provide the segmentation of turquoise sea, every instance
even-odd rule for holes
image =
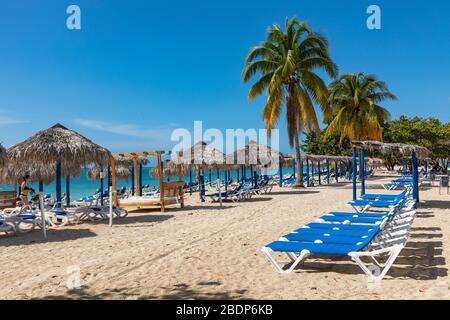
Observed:
[[[100,189],[100,180],[92,181],[87,178],[87,169],[84,168],[79,178],[70,178],[70,190],[71,200],[75,200],[85,196],[87,196],[95,194],[96,190]],[[159,181],[149,176],[149,171],[151,168],[145,166],[143,173],[143,185],[150,185],[155,187],[159,187]],[[50,185],[44,185],[44,193],[54,195],[56,187],[53,181]],[[131,179],[127,180],[119,180],[117,184],[118,189],[124,187],[131,188],[132,183]],[[14,186],[6,185],[0,185],[0,191],[4,191],[13,190]],[[213,181],[218,179],[218,175],[216,171],[210,172]],[[292,168],[283,168],[283,174],[288,174],[293,172]],[[236,169],[231,172],[232,179],[236,180],[237,176]],[[62,181],[62,192],[65,192],[66,184],[65,178]],[[225,175],[223,171],[219,171],[219,178],[223,180]],[[205,171],[205,181],[209,181],[209,171]],[[30,186],[36,190],[38,190],[38,184],[31,184]],[[188,183],[189,181],[189,176],[185,176],[183,180]],[[104,186],[106,192],[106,186],[107,182],[105,179]],[[250,172],[247,170],[247,177],[250,177]],[[195,182],[195,175],[193,172],[193,179]],[[273,172],[273,174],[278,174],[278,172]],[[176,178],[172,178],[172,180]]]

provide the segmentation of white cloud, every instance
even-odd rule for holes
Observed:
[[[170,137],[173,127],[169,126],[164,128],[158,128],[148,129],[141,126],[140,125],[119,123],[107,121],[88,119],[75,119],[74,122],[78,125],[83,127],[105,132],[121,135],[135,137],[135,138],[146,139],[170,140]]]
[[[9,116],[5,116],[0,114],[0,125],[11,125],[27,123],[30,121],[24,120],[23,120],[15,118]]]

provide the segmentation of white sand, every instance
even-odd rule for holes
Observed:
[[[343,203],[351,198],[351,185],[342,183],[338,185],[300,190],[287,189],[240,203],[226,203],[221,210],[217,204],[200,204],[195,195],[189,200],[186,210],[170,209],[164,215],[157,211],[131,213],[127,219],[117,220],[114,228],[109,228],[106,222],[79,225],[48,231],[49,241],[43,244],[39,231],[16,237],[0,237],[0,299],[58,298],[121,299],[234,299],[238,298],[259,299],[450,299],[450,279],[448,275],[450,256],[450,195],[439,195],[436,188],[421,191],[422,202],[407,245],[382,283],[374,287],[367,285],[366,278],[358,267],[347,258],[323,259],[310,259],[291,274],[281,275],[275,272],[260,250],[262,246],[329,211],[350,210]],[[69,291],[66,285],[69,278],[68,267],[80,267],[82,289]],[[368,181],[370,191],[379,193],[380,179]]]

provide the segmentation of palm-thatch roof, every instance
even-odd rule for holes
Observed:
[[[227,155],[226,159],[226,163],[230,165],[247,165],[267,166],[267,167],[275,165],[278,166],[280,160],[284,160],[284,155],[280,152],[269,147],[269,146],[256,143],[255,141],[252,141],[244,147],[235,151],[234,153]]]
[[[133,164],[133,158],[131,157],[115,156],[115,161],[117,166],[127,166],[131,167]],[[149,164],[149,159],[142,157],[137,157],[138,164],[145,165]]]
[[[163,177],[178,177],[178,166],[175,162],[170,160],[167,160],[162,162],[162,167],[163,165],[162,171]],[[159,168],[155,167],[150,170],[150,176],[154,178],[159,179],[159,174],[158,169]],[[187,166],[185,165],[181,165],[181,175],[184,176],[187,174]]]
[[[372,166],[379,167],[383,166],[384,164],[384,160],[383,160],[379,158],[369,158],[368,162],[367,163]]]
[[[197,143],[189,149],[182,151],[177,154],[173,160],[177,164],[192,165],[196,165],[202,167],[210,167],[221,166],[225,164],[225,158],[224,154],[220,151],[216,149],[202,141]]]
[[[21,180],[25,175],[30,175],[30,181],[35,183],[39,182],[43,182],[45,184],[49,184],[55,180],[56,164],[45,164],[41,162],[37,162],[32,165],[24,164],[26,165],[17,164],[9,162],[1,171],[0,176],[0,182],[8,184],[9,183],[14,183]],[[70,176],[73,177],[79,177],[81,173],[81,167],[73,167],[69,169],[66,167],[62,167],[61,173],[62,177]]]
[[[93,142],[75,131],[68,129],[60,124],[57,124],[46,130],[41,131],[30,137],[26,140],[12,147],[8,151],[8,158],[14,163],[33,163],[31,164],[40,163],[51,166],[59,160],[61,163],[62,167],[70,171],[83,167],[93,163],[100,165],[108,165],[112,154],[106,149]]]
[[[410,157],[414,152],[418,159],[424,159],[428,157],[430,152],[427,148],[420,146],[407,144],[397,143],[386,143],[378,141],[353,141],[352,145],[356,147],[362,148],[373,151],[377,151],[383,154],[393,153],[399,155],[403,157]]]
[[[5,149],[2,145],[1,143],[0,146],[0,167],[4,167],[8,161],[7,157],[7,153]]]
[[[307,155],[302,155],[302,160],[317,161],[323,161],[328,160],[333,162],[336,161],[345,161],[352,160],[352,158],[347,156],[341,156],[321,155],[315,155],[305,154]],[[295,155],[288,155],[284,157],[283,166],[286,167],[292,166],[292,162],[295,158]]]
[[[122,180],[129,180],[132,175],[130,168],[127,166],[121,165],[117,165],[116,168],[116,175],[117,179]],[[87,175],[88,179],[93,180],[99,180],[100,178],[100,174],[101,170],[98,166],[94,166],[87,171]]]

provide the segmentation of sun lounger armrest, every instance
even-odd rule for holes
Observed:
[[[372,256],[391,252],[393,248],[397,247],[397,249],[401,250],[404,246],[404,244],[394,244],[394,245],[389,247],[371,251],[362,251],[352,252],[348,254],[351,255],[359,257],[368,256]],[[403,239],[403,243],[407,240]]]

